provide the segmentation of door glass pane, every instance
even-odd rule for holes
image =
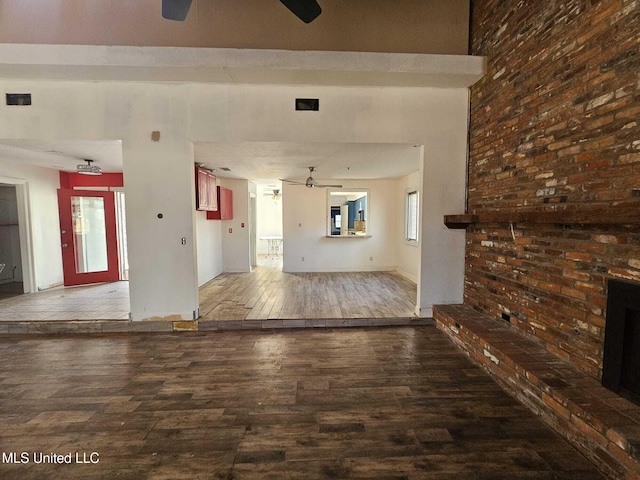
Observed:
[[[88,273],[106,271],[108,267],[104,199],[100,197],[81,197],[72,196],[71,200],[76,273]]]

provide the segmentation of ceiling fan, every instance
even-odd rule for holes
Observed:
[[[305,23],[310,23],[322,13],[321,8],[316,0],[279,0],[284,5],[301,20]],[[166,19],[180,21],[185,20],[191,6],[192,0],[162,0],[162,16]]]
[[[318,184],[312,176],[315,170],[315,167],[308,167],[310,175],[304,183],[285,179],[280,179],[280,180],[288,183],[294,185],[301,185],[310,188],[318,187],[319,188],[342,188],[342,185],[336,185]]]

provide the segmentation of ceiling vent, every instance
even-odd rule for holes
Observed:
[[[319,99],[309,98],[297,98],[295,101],[295,111],[319,111]]]
[[[24,94],[6,93],[6,105],[19,106],[27,106],[31,105],[31,93]]]
[[[81,164],[77,165],[77,173],[85,175],[102,175],[102,170],[98,165],[93,165],[93,160],[87,159],[83,159],[87,164]]]

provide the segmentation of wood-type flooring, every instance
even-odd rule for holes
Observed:
[[[433,327],[382,328],[76,336],[0,336],[0,453],[0,479],[71,479],[216,479],[220,480],[291,479],[494,479],[602,479],[595,467],[509,395]],[[72,463],[33,463],[43,454],[72,459]],[[13,451],[19,460],[24,451],[28,463],[8,463]]]
[[[268,266],[260,266],[250,273],[223,273],[200,288],[200,306],[201,320],[247,320],[302,319],[404,318],[413,317],[416,304],[416,285],[395,272],[347,272],[325,273],[283,273],[281,269]]]
[[[58,287],[31,294],[23,294],[6,298],[0,297],[0,321],[46,321],[69,320],[121,320],[128,319],[130,310],[129,301],[129,286],[127,281],[114,282],[70,287]]]
[[[415,318],[416,284],[393,272],[286,273],[282,272],[282,260],[264,261],[252,273],[223,273],[199,289],[201,321],[223,321],[303,319],[372,319]],[[41,292],[4,298],[0,294],[0,322],[57,321],[125,320],[129,318],[129,284],[125,281],[102,284],[55,288]]]

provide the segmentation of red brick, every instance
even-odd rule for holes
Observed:
[[[631,480],[638,480],[640,477],[640,468],[637,462],[629,456],[626,452],[621,449],[614,443],[610,442],[608,448],[608,452],[612,454],[615,459],[623,465],[629,471],[629,475],[624,478]]]
[[[594,257],[590,254],[581,252],[569,251],[565,253],[565,257],[568,259],[573,260],[584,262],[592,262],[593,258]]]
[[[636,59],[621,63],[626,51],[637,51],[637,26],[632,22],[638,6],[629,1],[575,2],[572,9],[562,2],[533,2],[478,0],[474,3],[471,31],[471,54],[487,56],[489,65],[509,65],[513,76],[494,79],[492,72],[471,88],[470,138],[469,211],[496,210],[519,208],[570,208],[578,202],[612,202],[631,198],[640,178],[640,151],[632,147],[640,127],[640,101]],[[467,230],[467,252],[465,278],[465,302],[498,318],[505,307],[523,313],[527,318],[514,319],[513,326],[535,334],[548,350],[567,358],[576,366],[599,380],[606,301],[604,276],[640,281],[640,258],[637,254],[637,228],[578,225],[538,225],[518,224],[515,246],[508,225],[477,225]],[[576,319],[584,323],[579,341],[560,328],[561,322],[571,326]],[[509,27],[508,33],[496,37],[497,21]],[[540,29],[544,21],[556,26],[541,34]],[[480,248],[482,240],[493,242],[493,248]],[[536,195],[539,191],[548,192],[543,198]],[[566,74],[558,69],[566,64]],[[563,17],[562,25],[554,22]]]
[[[600,433],[585,421],[577,416],[572,414],[571,415],[571,423],[575,425],[581,433],[595,442],[604,448],[606,448],[609,443],[605,436]]]
[[[570,269],[564,269],[563,272],[563,276],[571,278],[577,280],[586,281],[590,280],[591,276],[587,273],[586,272],[582,272]]]
[[[571,412],[564,406],[560,404],[557,400],[553,398],[545,392],[542,392],[542,399],[546,405],[552,409],[556,414],[570,421],[571,416]]]

